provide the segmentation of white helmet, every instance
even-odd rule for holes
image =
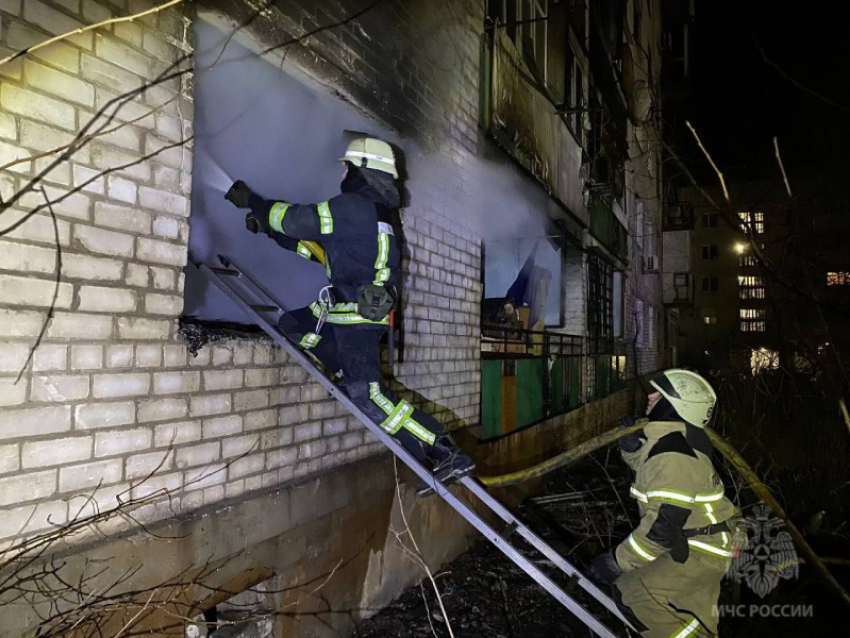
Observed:
[[[700,374],[684,369],[671,369],[663,372],[650,380],[650,384],[668,400],[678,415],[686,421],[698,427],[704,427],[710,422],[716,404],[717,396],[710,384]]]
[[[367,168],[391,174],[394,178],[398,178],[393,150],[388,143],[376,138],[366,137],[359,137],[349,143],[344,157],[340,161],[347,161],[360,168]]]

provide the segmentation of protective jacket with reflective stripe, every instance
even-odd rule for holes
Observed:
[[[617,563],[626,571],[638,568],[653,561],[668,551],[675,560],[684,561],[690,552],[696,551],[725,560],[730,559],[732,534],[728,532],[695,535],[694,530],[725,522],[738,516],[740,511],[724,496],[724,487],[711,462],[711,445],[704,431],[681,422],[649,422],[644,429],[647,440],[636,452],[623,452],[624,461],[637,473],[630,494],[638,501],[641,518],[639,525],[616,549]]]
[[[392,224],[392,209],[398,207],[398,200],[380,193],[361,177],[354,176],[342,183],[344,192],[326,202],[305,205],[276,200],[266,200],[252,194],[249,203],[254,213],[268,220],[268,235],[284,248],[306,255],[298,250],[299,240],[317,241],[325,251],[326,270],[338,302],[351,302],[356,300],[356,290],[360,285],[374,283],[392,285],[396,283],[400,254]]]

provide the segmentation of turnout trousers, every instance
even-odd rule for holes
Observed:
[[[353,403],[389,434],[399,441],[403,447],[420,461],[427,457],[434,458],[428,454],[444,431],[443,425],[430,415],[417,409],[387,388],[382,381],[380,354],[380,339],[386,330],[384,326],[377,324],[362,324],[346,325],[327,322],[321,327],[321,334],[315,334],[317,320],[309,306],[284,314],[279,321],[279,329],[287,338],[315,355],[330,372],[342,370],[343,376],[341,385]]]
[[[716,636],[718,620],[716,608],[728,561],[692,551],[685,563],[677,563],[668,554],[664,554],[645,566],[624,573],[614,583],[614,599],[624,613],[640,631],[643,638],[702,638]]]

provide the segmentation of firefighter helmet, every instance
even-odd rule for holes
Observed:
[[[366,137],[360,137],[351,141],[346,150],[345,156],[340,161],[347,161],[360,168],[367,168],[391,174],[394,178],[398,178],[393,150],[389,143],[376,138]]]
[[[692,371],[684,369],[670,369],[656,375],[649,383],[668,400],[678,415],[686,421],[698,427],[705,427],[710,421],[713,414],[717,398],[716,393],[706,379]]]

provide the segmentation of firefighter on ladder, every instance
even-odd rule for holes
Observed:
[[[716,404],[716,394],[705,378],[687,369],[669,369],[649,381],[656,391],[648,395],[647,415],[650,420],[643,429],[622,438],[619,445],[624,461],[636,472],[630,495],[638,501],[641,517],[639,525],[616,549],[597,557],[591,564],[590,575],[595,581],[614,586],[614,598],[623,613],[645,638],[679,638],[716,635],[718,620],[716,609],[722,580],[734,555],[735,521],[741,513],[725,496],[723,486],[711,462],[712,446],[703,428],[709,423]],[[619,424],[632,425],[635,419],[628,417]]]
[[[454,444],[438,421],[390,391],[382,382],[379,341],[387,329],[390,313],[396,305],[395,287],[400,263],[400,255],[392,222],[392,212],[400,207],[400,196],[395,181],[398,177],[393,148],[381,139],[362,137],[352,141],[340,161],[344,166],[341,194],[322,203],[303,205],[281,200],[265,200],[254,193],[241,181],[236,181],[224,197],[239,208],[251,208],[245,220],[249,232],[266,234],[281,246],[306,258],[323,260],[330,285],[321,290],[318,301],[309,306],[283,314],[279,323],[280,331],[303,349],[311,351],[329,371],[342,373],[342,385],[353,403],[418,459],[432,461],[434,477],[446,485],[470,473],[474,468],[471,459]],[[433,485],[422,483],[416,492],[422,497],[433,492]]]

